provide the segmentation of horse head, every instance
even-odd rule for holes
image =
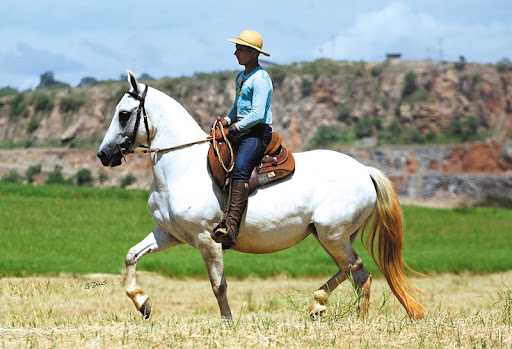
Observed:
[[[132,152],[134,148],[140,144],[149,144],[152,136],[152,126],[146,115],[145,104],[146,93],[148,89],[147,85],[139,84],[133,73],[128,70],[128,80],[130,87],[128,91],[123,95],[117,105],[109,127],[97,152],[97,156],[101,161],[104,166],[109,166],[114,167],[120,165],[124,154]]]

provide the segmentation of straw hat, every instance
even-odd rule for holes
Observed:
[[[267,56],[270,56],[270,54],[262,49],[263,45],[263,39],[260,33],[250,30],[243,30],[238,37],[229,39],[227,40],[233,43],[241,45],[250,47],[254,49]]]

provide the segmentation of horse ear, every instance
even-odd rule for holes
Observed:
[[[129,70],[127,70],[127,78],[130,85],[133,90],[134,93],[139,94],[138,83],[135,77],[134,73]]]

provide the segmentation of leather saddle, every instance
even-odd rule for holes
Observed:
[[[284,147],[282,137],[279,133],[273,132],[271,140],[264,153],[261,163],[252,172],[249,182],[249,192],[251,193],[260,187],[268,185],[292,175],[295,169],[295,163],[293,154]],[[224,191],[227,191],[228,185],[228,175],[221,164],[222,160],[226,169],[231,161],[229,147],[217,133],[216,137],[221,160],[218,156],[214,148],[213,141],[210,141],[210,147],[208,153],[208,166],[216,184]],[[234,150],[233,154],[237,153]]]

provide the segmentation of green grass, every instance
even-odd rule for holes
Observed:
[[[118,189],[80,188],[69,186],[45,186],[35,187],[27,185],[0,183],[0,276],[48,273],[117,273],[122,270],[124,257],[129,248],[147,235],[153,224],[146,205],[147,193],[142,191],[129,191]],[[404,211],[406,222],[405,249],[405,259],[412,268],[423,272],[494,272],[512,269],[512,210],[500,208],[435,209],[405,206]],[[225,257],[226,273],[230,277],[263,276],[286,274],[291,276],[330,275],[336,271],[335,265],[314,239],[310,237],[300,244],[288,250],[268,255],[250,255],[228,250]],[[144,257],[139,264],[139,269],[155,271],[171,276],[206,276],[205,268],[198,252],[187,246],[179,246],[167,251]],[[357,240],[356,248],[371,271],[375,273],[375,267]]]

